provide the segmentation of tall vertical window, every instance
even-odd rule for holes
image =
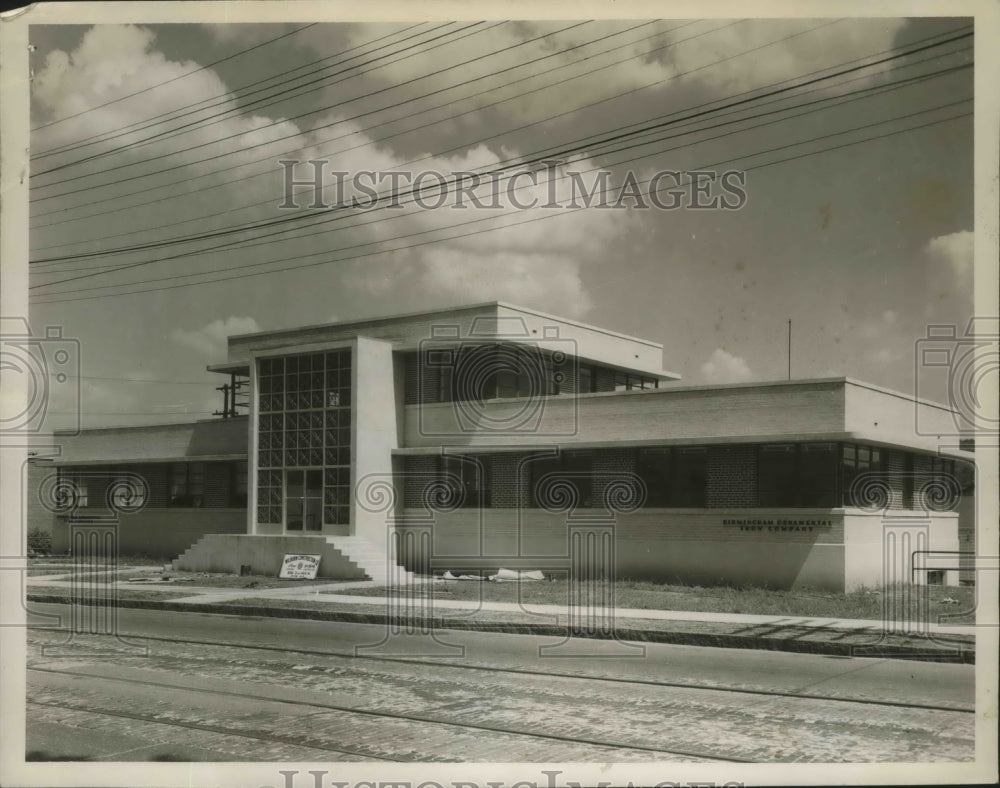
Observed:
[[[758,457],[758,500],[760,506],[794,506],[797,460],[795,444],[768,444],[760,447]]]
[[[963,473],[965,463],[934,455],[931,459],[931,475],[939,480],[942,490],[957,490],[962,493],[972,481],[972,474]],[[957,498],[945,495],[938,499],[933,496],[925,495],[921,505],[935,511],[945,511],[955,508],[958,502]],[[962,475],[968,477],[963,479]]]
[[[200,462],[171,463],[169,475],[169,486],[168,505],[178,507],[202,507],[204,503],[205,464]]]
[[[230,481],[230,506],[235,507],[244,507],[247,505],[248,493],[248,461],[238,461],[231,464],[230,469],[231,478]]]
[[[646,489],[645,505],[651,507],[669,507],[671,503],[670,489],[671,479],[671,449],[662,447],[639,449],[637,457],[637,473],[643,481]]]
[[[671,505],[677,507],[701,508],[706,505],[707,493],[707,449],[703,447],[679,447],[672,452],[671,475],[670,487]]]
[[[883,458],[880,449],[852,444],[841,444],[841,478],[842,502],[844,506],[858,506],[852,494],[852,485],[857,477],[862,474],[881,471]]]
[[[578,375],[578,393],[591,393],[596,392],[596,383],[597,383],[595,370],[592,365],[580,365]]]
[[[322,478],[322,519],[325,524],[349,524],[351,443],[351,350],[342,349],[326,352],[260,359],[258,369],[258,402],[257,523],[281,524],[284,520],[287,488],[285,471],[291,469],[315,469],[320,475],[313,474],[309,479]],[[309,489],[317,489],[314,483]]]
[[[461,500],[460,508],[486,508],[491,506],[490,483],[492,465],[490,455],[477,455],[467,456],[443,455],[439,457],[440,472],[450,485],[454,485]]]
[[[837,445],[833,443],[809,443],[800,445],[798,486],[799,494],[796,505],[806,507],[837,507]]]

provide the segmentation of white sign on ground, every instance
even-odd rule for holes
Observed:
[[[283,563],[279,576],[280,579],[307,579],[311,580],[316,578],[321,556],[317,555],[284,554]]]

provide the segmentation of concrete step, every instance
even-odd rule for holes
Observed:
[[[395,583],[411,583],[415,578],[414,574],[399,566],[391,567],[385,549],[360,537],[354,536],[326,537],[327,542],[334,547],[369,576],[374,582],[385,585],[391,581]]]

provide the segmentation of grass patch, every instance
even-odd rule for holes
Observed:
[[[142,555],[119,555],[116,561],[117,568],[152,567],[161,568],[170,561],[161,557],[153,557]],[[46,555],[30,557],[28,562],[29,566],[60,567],[71,567],[76,559],[71,555]]]
[[[327,584],[341,582],[350,582],[319,578],[315,580],[286,580],[269,575],[253,575],[243,576],[227,573],[194,572],[180,571],[171,571],[163,574],[168,577],[183,581],[192,585],[228,589],[254,588],[259,589],[268,589]]]
[[[62,576],[67,581],[74,578],[88,581],[112,579],[116,578],[152,577],[157,576],[155,572],[151,572],[146,569],[124,569],[106,572],[100,571],[81,571],[75,575],[72,565],[59,568],[28,568],[28,577],[49,576]]]
[[[879,620],[883,618],[883,604],[890,604],[893,610],[902,609],[907,603],[911,620],[915,620],[925,592],[930,622],[937,622],[940,616],[949,616],[948,623],[974,623],[975,588],[964,587],[926,586],[906,591],[902,586],[883,589],[859,589],[848,593],[814,590],[785,591],[752,587],[707,587],[659,584],[650,582],[623,580],[614,585],[614,605],[619,608],[746,614],[797,617]],[[569,582],[560,578],[546,581],[507,583],[463,581],[436,583],[405,588],[403,594],[422,596],[433,595],[434,599],[472,601],[567,605],[572,590]],[[347,594],[384,598],[389,591],[384,587],[350,589]],[[598,596],[592,597],[595,605],[601,605],[603,597],[610,598],[610,588],[598,585]],[[323,593],[339,593],[332,589]]]
[[[143,588],[132,588],[119,586],[116,592],[117,599],[127,600],[167,600],[193,596],[197,594],[174,587]],[[70,601],[71,589],[66,587],[44,586],[30,586],[27,592],[28,596],[53,596]]]

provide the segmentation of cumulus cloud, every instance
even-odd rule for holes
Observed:
[[[954,321],[963,323],[971,312],[973,304],[974,255],[974,233],[970,231],[960,231],[954,233],[938,236],[928,241],[924,248],[927,269],[926,273],[929,299],[925,309],[926,319]]]
[[[401,210],[357,213],[355,218],[305,232],[281,236],[282,246],[262,246],[250,255],[223,251],[210,258],[179,259],[156,268],[174,276],[200,273],[280,256],[289,261],[328,253],[330,257],[365,255],[364,264],[351,268],[351,277],[338,276],[338,290],[349,304],[349,293],[394,293],[420,305],[488,298],[507,298],[546,309],[583,314],[591,305],[581,274],[584,266],[607,258],[613,243],[643,219],[627,211],[563,210],[543,207],[553,195],[561,205],[593,187],[594,174],[568,178],[568,168],[580,174],[597,166],[582,153],[574,160],[517,180],[517,191],[510,192],[501,178],[501,210],[457,209],[452,195],[438,208],[411,205]],[[459,172],[486,171],[519,160],[519,151],[478,145],[446,155],[426,156],[413,163],[387,145],[374,145],[371,133],[360,123],[331,111],[308,118],[311,128],[263,115],[227,115],[209,125],[114,156],[116,164],[131,155],[137,171],[187,163],[184,173],[204,176],[193,184],[202,188],[234,176],[212,174],[222,164],[229,168],[263,159],[255,168],[235,172],[239,176],[269,168],[271,177],[241,179],[226,212],[211,221],[217,226],[272,218],[282,198],[283,177],[278,158],[325,159],[327,172],[407,173],[403,191],[418,173],[434,170],[449,179]],[[75,51],[53,52],[39,77],[36,100],[46,114],[56,118],[105,103],[198,69],[197,62],[171,62],[155,49],[155,33],[134,25],[109,25],[88,29]],[[136,121],[226,93],[226,87],[212,70],[206,70],[80,116],[74,123],[50,126],[43,148],[62,142],[61,133],[76,138],[127,127]],[[207,229],[200,217],[217,212],[221,191],[184,194],[185,200],[163,202],[138,211],[126,210],[131,226],[157,225],[164,219],[200,219],[188,229]],[[160,120],[145,130],[91,147],[92,154],[169,129],[172,123]],[[486,178],[473,194],[488,205],[496,183]],[[205,338],[182,329],[179,340],[203,347]],[[153,156],[191,146],[202,146],[156,162],[145,161]],[[295,180],[309,180],[313,167],[303,163],[295,169]],[[299,186],[305,192],[295,200],[303,207],[312,203],[310,186]],[[342,198],[363,197],[349,179]],[[230,95],[212,113],[238,107]],[[322,193],[328,204],[337,201],[332,185]],[[407,270],[386,274],[400,260],[405,260]],[[260,206],[235,214],[232,209],[259,202]],[[424,205],[434,205],[434,193],[426,192]],[[514,199],[522,205],[537,201],[536,208],[519,208]],[[151,184],[175,175],[154,175]],[[216,153],[224,158],[198,163]]]
[[[751,380],[753,376],[749,365],[743,358],[730,353],[722,348],[716,348],[708,359],[701,367],[701,373],[705,380],[711,383],[724,383],[743,382]]]
[[[719,28],[709,36],[666,50],[677,73],[690,73],[689,78],[728,94],[765,86],[844,63],[856,58],[883,52],[893,47],[898,33],[907,23],[904,18],[867,20],[865,24],[856,24],[856,20],[839,20],[828,25],[829,20],[792,19],[786,20],[748,20],[729,26],[722,20],[711,20]],[[867,70],[863,73],[873,80],[892,63]],[[687,31],[682,30],[673,35],[680,37]],[[745,52],[736,58],[727,56]]]
[[[945,268],[945,272],[951,274],[959,285],[965,286],[971,283],[974,258],[974,233],[970,231],[961,231],[932,238],[926,245],[925,249],[934,266]]]
[[[192,330],[175,329],[171,334],[173,341],[206,357],[216,359],[224,359],[227,349],[227,338],[232,335],[258,332],[262,329],[253,317],[230,316],[224,320],[215,320],[200,328]]]
[[[512,22],[448,43],[445,62],[439,47],[415,52],[379,68],[374,76],[390,85],[413,79],[414,74],[432,74],[447,66],[472,61],[461,67],[461,80],[486,77],[461,90],[475,94],[531,75],[531,71],[551,74],[553,82],[580,74],[557,88],[519,94],[540,86],[540,81],[530,79],[501,94],[512,99],[504,103],[503,112],[522,119],[542,116],[615,97],[636,88],[653,87],[646,95],[654,96],[657,89],[671,89],[686,82],[696,82],[721,94],[735,93],[775,83],[890,49],[906,19],[866,20],[864,25],[847,20],[730,20],[714,19],[681,24],[674,20],[657,20],[632,30],[635,22]],[[404,95],[414,95],[455,85],[455,71],[446,71],[415,83]],[[350,45],[359,46],[387,33],[384,25],[356,24],[348,28]],[[888,67],[887,63],[864,72],[872,80]],[[317,27],[305,36],[324,34]]]

